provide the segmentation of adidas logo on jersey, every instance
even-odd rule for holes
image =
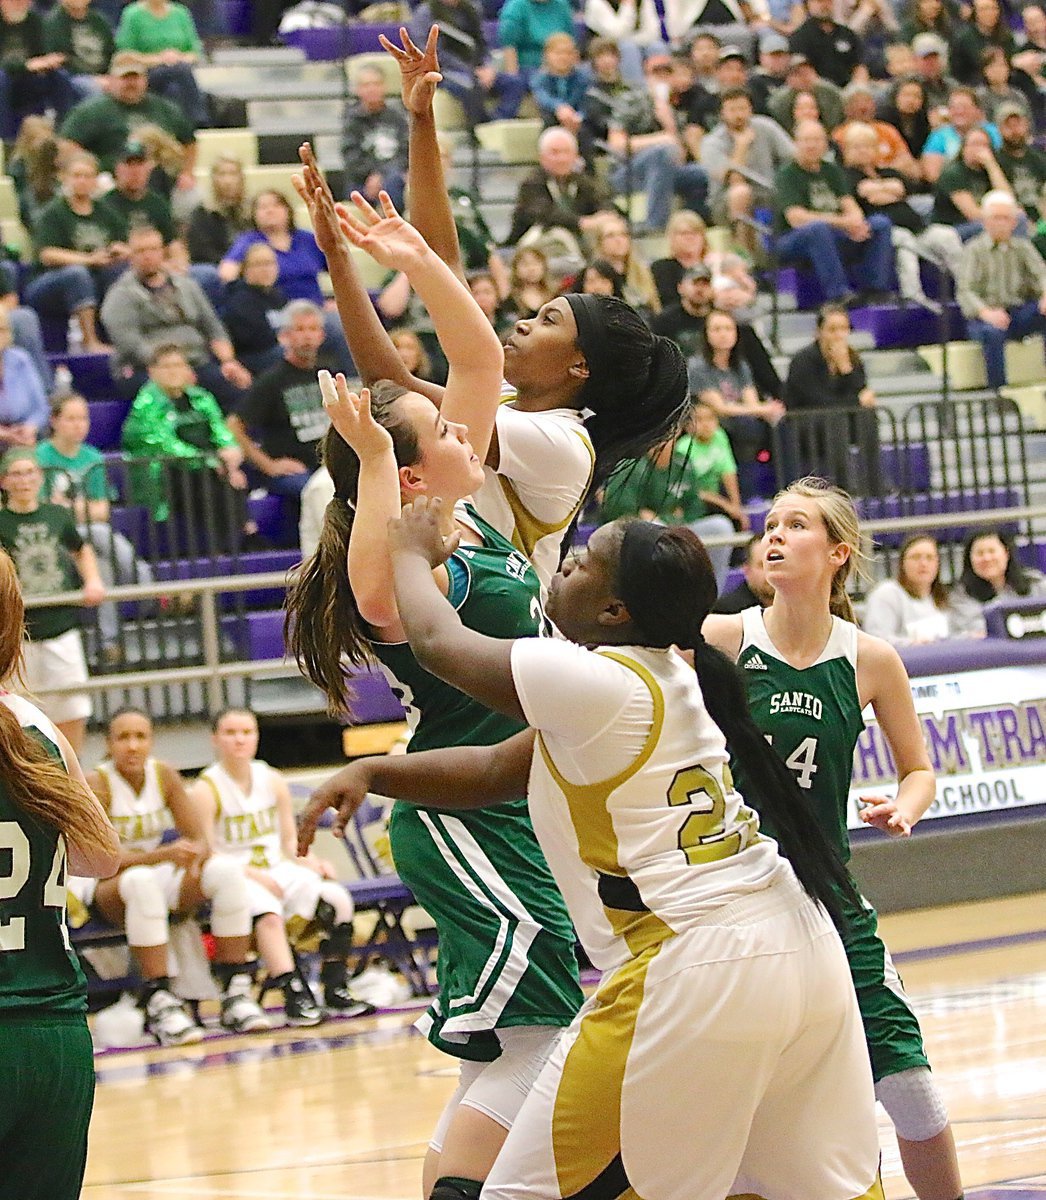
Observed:
[[[768,670],[767,666],[760,656],[756,653],[744,663],[744,669],[749,670]]]

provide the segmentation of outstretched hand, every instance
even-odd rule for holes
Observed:
[[[365,799],[369,789],[369,774],[362,763],[351,763],[322,784],[315,790],[308,804],[298,817],[298,854],[303,857],[308,855],[321,820],[328,809],[334,809],[336,814],[332,826],[332,833],[339,838],[343,837],[346,826]]]
[[[354,191],[351,197],[356,209],[343,204],[335,205],[342,232],[352,244],[364,250],[381,265],[389,269],[409,273],[429,251],[428,245],[420,233],[398,214],[387,192],[383,190],[379,194],[383,215],[379,214],[361,193]]]
[[[382,34],[378,38],[384,48],[397,62],[401,75],[401,94],[403,105],[408,112],[418,116],[431,114],[436,87],[443,77],[440,72],[437,54],[439,27],[434,24],[430,29],[424,50],[420,49],[412,40],[406,28],[401,27],[399,31],[402,47],[397,46]]]
[[[374,419],[371,408],[370,390],[364,387],[359,394],[350,391],[344,375],[339,373],[335,379],[328,371],[322,370],[317,375],[325,409],[337,432],[356,453],[361,461],[373,459],[393,450],[393,443],[390,433]]]
[[[344,239],[332,192],[317,162],[312,146],[307,142],[300,145],[298,153],[303,169],[301,174],[292,175],[292,184],[308,209],[318,247],[328,258],[344,245]]]
[[[416,553],[425,558],[433,569],[444,563],[460,545],[461,532],[457,529],[445,539],[441,530],[442,499],[436,497],[430,500],[427,496],[422,495],[404,507],[399,518],[392,519],[389,523],[389,546],[393,556],[402,553]]]

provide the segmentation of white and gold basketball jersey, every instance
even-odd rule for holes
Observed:
[[[595,452],[579,411],[569,408],[522,414],[504,402],[496,418],[501,460],[497,472],[485,467],[485,483],[472,499],[478,514],[530,559],[539,577],[543,596],[559,566],[561,542],[587,493],[595,463]],[[513,399],[515,391],[503,384],[503,400]]]
[[[281,842],[276,791],[272,783],[272,769],[262,760],[252,760],[250,767],[250,790],[247,794],[219,763],[213,764],[201,773],[200,778],[208,784],[214,793],[216,804],[215,825],[217,848],[247,865],[263,869],[275,866],[285,858]]]
[[[611,778],[598,778],[608,762],[621,761],[620,747],[636,745],[635,724],[621,719],[610,722],[598,739],[598,754],[591,757],[591,779],[571,781],[564,772],[578,774],[578,756],[566,750],[558,756],[555,734],[538,733],[528,792],[530,815],[543,850],[565,898],[580,939],[594,965],[605,971],[743,895],[769,886],[786,867],[772,840],[760,835],[758,818],[733,787],[724,736],[707,712],[695,673],[675,651],[629,646],[598,651],[641,679],[652,700],[652,724],[645,704],[644,728],[650,725],[639,755]],[[528,716],[540,730],[540,704],[531,703]]]
[[[145,780],[141,790],[138,794],[108,759],[95,768],[105,783],[109,798],[109,816],[124,848],[141,852],[154,851],[160,844],[165,832],[174,825],[163,793],[158,761],[148,757],[144,766]]]

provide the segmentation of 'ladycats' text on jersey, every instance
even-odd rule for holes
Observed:
[[[795,691],[783,691],[771,695],[769,699],[769,711],[772,716],[785,713],[794,713],[810,717],[816,720],[822,720],[823,704],[820,698],[807,692]]]

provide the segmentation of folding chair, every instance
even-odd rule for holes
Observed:
[[[370,942],[355,947],[362,970],[373,957],[385,957],[395,963],[417,996],[431,995],[434,989],[429,981],[428,952],[435,944],[433,940],[410,936],[401,924],[405,910],[416,903],[413,893],[394,872],[387,870],[370,848],[366,835],[367,828],[383,820],[383,810],[368,798],[360,807],[346,829],[343,842],[359,878],[347,882],[346,886],[358,911],[374,912],[378,918]]]

